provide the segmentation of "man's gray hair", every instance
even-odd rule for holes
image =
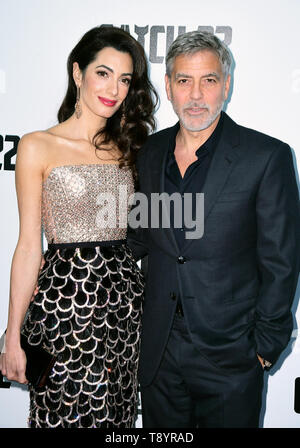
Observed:
[[[221,64],[224,77],[227,78],[230,71],[232,60],[231,55],[226,45],[217,37],[213,34],[208,32],[192,31],[179,35],[169,48],[166,58],[166,72],[169,78],[171,77],[175,58],[180,55],[185,54],[192,54],[206,50],[214,52],[218,57]]]

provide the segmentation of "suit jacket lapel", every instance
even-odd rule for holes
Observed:
[[[203,190],[204,195],[205,207],[204,216],[206,220],[214,204],[222,190],[239,156],[236,146],[239,146],[239,134],[237,125],[227,116],[225,116],[221,137],[218,144],[209,170],[206,179]]]
[[[238,152],[236,147],[239,145],[239,135],[238,126],[225,114],[222,132],[211,163],[205,182],[203,189],[204,197],[204,237],[205,235],[205,222],[217,199],[223,189],[230,174],[239,156]],[[189,245],[196,240],[191,239],[186,241],[183,249],[186,251]]]

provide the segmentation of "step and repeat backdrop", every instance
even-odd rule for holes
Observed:
[[[157,115],[157,130],[175,124],[176,117],[164,91],[165,57],[167,48],[180,33],[197,29],[211,31],[228,44],[234,57],[233,80],[229,101],[226,105],[226,112],[238,123],[258,130],[287,142],[293,150],[295,168],[300,160],[299,108],[300,102],[300,38],[299,34],[300,0],[251,0],[245,1],[233,0],[206,2],[202,0],[153,0],[149,1],[139,0],[84,0],[0,0],[0,206],[1,210],[0,233],[0,331],[5,330],[8,310],[10,265],[18,236],[18,218],[14,179],[15,157],[20,136],[31,131],[48,128],[56,124],[56,114],[65,93],[67,79],[66,63],[69,53],[82,35],[92,27],[102,24],[109,24],[121,27],[130,32],[144,47],[149,58],[151,78],[160,96],[161,102]],[[295,379],[300,376],[300,338],[298,334],[300,315],[298,304],[300,292],[299,286],[293,306],[294,326],[291,342],[274,368],[265,377],[264,402],[261,419],[261,427],[300,428],[300,415],[294,411],[294,395]],[[18,428],[27,427],[29,400],[27,388],[14,383],[5,382],[0,383],[0,428]],[[136,427],[142,427],[140,416]]]

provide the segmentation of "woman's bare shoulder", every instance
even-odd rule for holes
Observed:
[[[17,152],[17,166],[35,166],[43,172],[47,167],[49,162],[52,158],[53,148],[55,147],[54,138],[56,138],[47,131],[34,131],[23,135],[19,142]]]
[[[35,131],[23,135],[19,142],[18,147],[18,153],[26,153],[28,157],[30,154],[35,157],[44,159],[45,158],[51,157],[51,153],[55,147],[57,143],[57,137],[49,130]]]
[[[55,139],[55,136],[51,133],[49,128],[49,130],[40,130],[31,132],[23,135],[21,139],[20,140],[19,144],[26,147],[38,147],[48,145]]]

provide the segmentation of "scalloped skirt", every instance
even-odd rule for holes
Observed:
[[[83,428],[104,427],[134,427],[137,416],[138,396],[137,372],[140,343],[141,318],[144,286],[143,276],[132,255],[130,249],[124,244],[114,246],[100,247],[50,247],[45,254],[45,264],[39,277],[39,291],[29,308],[22,331],[28,336],[29,343],[35,345],[40,343],[50,352],[57,356],[57,360],[52,370],[45,387],[36,390],[29,384],[30,398],[30,410],[28,425],[33,428],[50,427]]]

